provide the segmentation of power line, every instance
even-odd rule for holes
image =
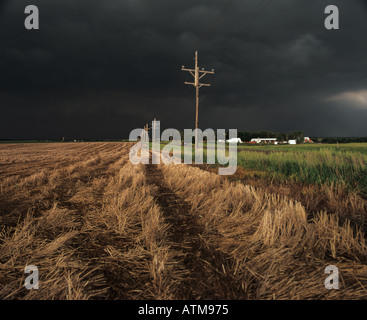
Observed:
[[[249,20],[247,21],[247,25],[249,23],[258,17],[265,8],[269,5],[271,0],[260,0],[260,2],[257,2],[254,7],[253,7],[249,13]],[[211,32],[217,24],[219,20],[223,17],[225,12],[229,9],[233,2],[233,0],[229,0],[226,5],[216,18],[213,23],[213,27],[207,29]],[[217,56],[221,54],[223,50],[227,48],[228,44],[232,39],[225,44],[221,51],[217,52],[216,56],[214,57],[209,58],[209,62],[210,61],[214,60]],[[207,36],[204,40],[203,39],[199,45],[200,47],[207,40],[209,36],[209,32],[208,31]],[[175,117],[175,113],[169,113],[168,120],[173,120],[171,119]],[[163,118],[165,114],[169,112],[163,112]],[[179,92],[183,92],[183,88]]]
[[[226,4],[221,11],[214,20],[212,24],[207,29],[206,35],[202,41],[198,43],[198,47],[200,47],[208,40],[210,35],[218,24],[220,20],[231,6],[235,0],[228,0]],[[254,5],[249,13],[249,19],[248,23],[253,20],[259,16],[262,10],[264,10],[271,0],[261,0]],[[167,110],[161,113],[161,117],[167,122],[171,121],[172,119],[176,118],[176,114]],[[228,43],[226,43],[222,50],[218,52],[214,58],[222,53],[223,49],[226,49]],[[183,93],[183,87],[182,86],[178,92]],[[210,57],[209,60],[210,61],[214,60],[213,57]],[[167,117],[164,116],[167,115]]]

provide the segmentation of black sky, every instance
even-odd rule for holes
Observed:
[[[189,128],[194,127],[194,87],[184,85],[184,81],[191,81],[190,75],[180,70],[182,65],[192,68],[195,49],[199,49],[199,66],[208,69],[215,68],[216,75],[207,75],[202,81],[212,83],[212,88],[201,88],[200,128],[236,128],[240,130],[304,131],[308,136],[367,136],[367,1],[357,0],[106,0],[32,0],[0,1],[0,139],[23,138],[126,138],[131,130],[144,125],[155,117],[161,121],[162,127]],[[40,30],[27,31],[24,27],[24,8],[30,4],[37,5],[40,11]],[[325,7],[331,4],[338,5],[340,12],[340,30],[329,31],[324,28]]]

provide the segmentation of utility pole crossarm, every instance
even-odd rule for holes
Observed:
[[[195,72],[195,70],[193,69],[188,69],[183,66],[182,66],[181,70],[184,71]]]
[[[211,71],[203,70],[199,70],[199,72],[207,74],[215,74],[214,69]]]
[[[202,73],[206,73],[215,74],[214,69],[211,71],[206,70],[202,69],[201,71],[199,68],[198,72]],[[195,72],[195,69],[188,69],[184,67],[186,66],[182,66],[181,70],[184,71],[188,71]]]

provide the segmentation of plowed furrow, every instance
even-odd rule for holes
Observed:
[[[156,200],[164,214],[164,218],[170,225],[167,236],[172,248],[175,252],[175,257],[187,270],[189,275],[182,283],[176,294],[176,299],[246,299],[245,294],[236,280],[233,274],[233,269],[234,263],[226,254],[209,245],[207,245],[203,239],[204,235],[204,228],[198,222],[197,216],[190,213],[190,205],[168,188],[164,181],[164,177],[158,166],[154,165],[146,165],[146,171],[147,183],[156,185],[158,189],[155,196]]]

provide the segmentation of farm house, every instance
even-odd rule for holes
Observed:
[[[252,141],[250,142],[255,143],[275,143],[277,139],[278,138],[254,138],[250,140]]]
[[[239,138],[233,138],[226,140],[228,143],[242,143],[242,140]]]
[[[314,143],[314,141],[313,141],[308,137],[304,137],[304,142],[307,143]]]

